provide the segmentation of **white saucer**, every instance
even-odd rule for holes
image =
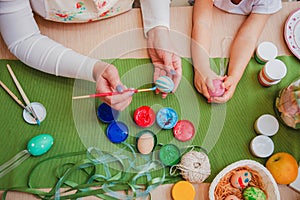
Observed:
[[[32,102],[31,105],[37,116],[40,122],[42,122],[46,117],[46,110],[44,106],[40,103],[36,102]],[[25,109],[23,111],[23,117],[26,122],[30,124],[37,124],[36,120],[35,120],[29,112]],[[28,106],[25,107],[28,108]]]

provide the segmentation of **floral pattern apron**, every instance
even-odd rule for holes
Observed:
[[[46,15],[46,19],[54,21],[69,23],[76,23],[93,21],[103,19],[117,15],[126,12],[132,8],[133,0],[44,0]]]

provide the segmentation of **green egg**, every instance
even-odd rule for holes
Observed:
[[[30,154],[34,156],[39,156],[44,154],[52,147],[54,140],[52,136],[48,134],[41,134],[39,135],[34,137],[29,141],[27,145],[27,149]]]
[[[266,199],[266,195],[261,189],[254,187],[249,187],[245,189],[243,193],[243,196],[245,200],[266,200],[267,198]]]

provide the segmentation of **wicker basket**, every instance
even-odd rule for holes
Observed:
[[[215,188],[222,177],[232,170],[237,169],[235,168],[246,166],[252,169],[257,171],[261,176],[265,186],[264,190],[266,191],[269,200],[280,200],[280,195],[278,187],[273,177],[269,171],[261,164],[255,161],[251,160],[242,160],[231,164],[226,167],[215,177],[210,186],[209,191],[209,199],[211,200],[215,200],[214,195]]]

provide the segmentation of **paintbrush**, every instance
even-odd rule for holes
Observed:
[[[37,116],[28,98],[25,93],[16,77],[9,64],[7,64],[7,67],[10,74],[14,82],[22,97],[25,103],[32,114],[38,125],[40,125],[40,121]]]
[[[125,90],[122,92],[111,92],[101,93],[91,94],[87,95],[79,96],[72,97],[72,99],[77,99],[92,98],[108,96],[111,96],[121,94],[125,92],[132,91],[135,93],[142,92],[152,91],[156,90],[156,86],[153,86],[155,87],[144,89],[131,89]]]

